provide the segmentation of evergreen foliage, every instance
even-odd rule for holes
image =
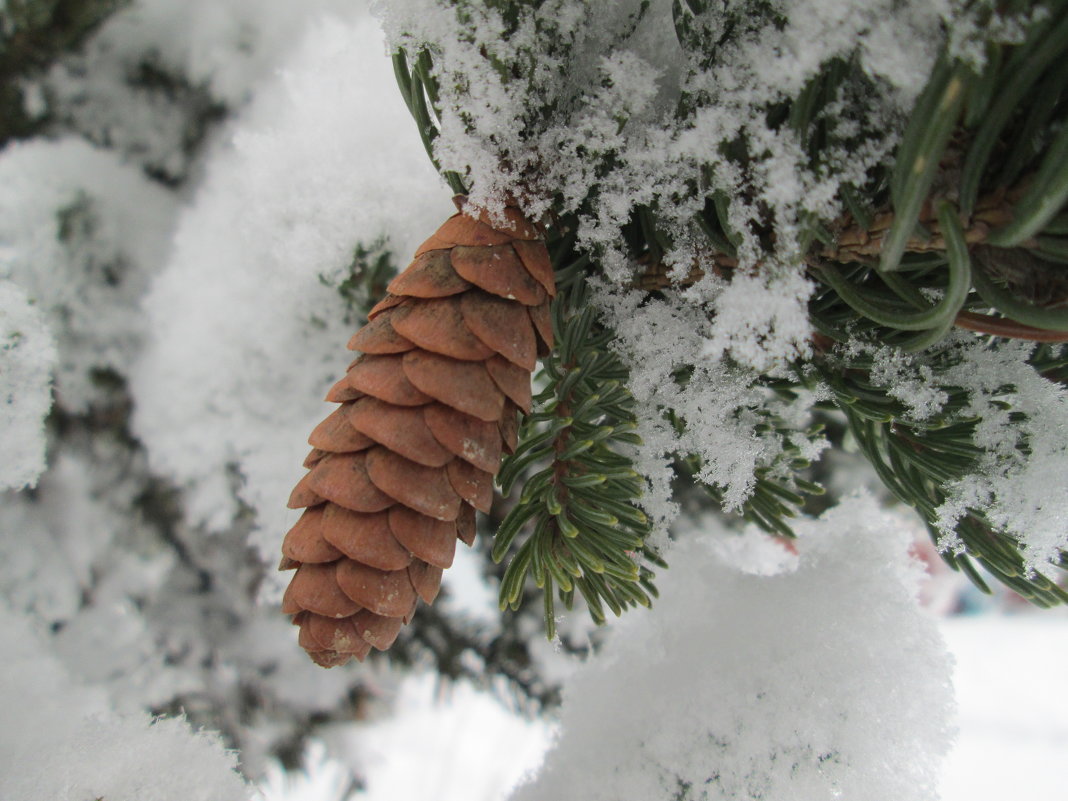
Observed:
[[[962,412],[969,404],[966,389],[938,379],[957,363],[945,342],[955,328],[977,332],[995,352],[1008,337],[1047,344],[1068,341],[1067,287],[1059,273],[1068,256],[1068,18],[1065,2],[978,4],[962,13],[966,23],[950,31],[894,149],[861,176],[849,170],[850,154],[875,146],[884,135],[862,111],[871,95],[886,90],[855,60],[830,58],[798,94],[765,106],[768,128],[793,132],[812,173],[851,173],[838,189],[839,216],[808,215],[801,220],[791,261],[803,263],[818,287],[809,304],[814,352],[793,366],[794,379],[766,378],[769,394],[826,388],[848,423],[848,430],[893,495],[918,510],[948,564],[988,590],[977,566],[1040,606],[1068,601],[1063,588],[1028,562],[1019,534],[994,524],[980,508],[968,508],[948,533],[942,510],[949,489],[990,456],[975,433],[982,421]],[[521,542],[501,588],[501,608],[517,605],[525,575],[546,588],[546,619],[552,633],[552,587],[570,603],[571,576],[600,621],[599,599],[617,612],[630,603],[647,603],[648,577],[630,556],[638,549],[648,559],[646,520],[635,513],[640,483],[627,456],[625,424],[633,419],[625,403],[608,411],[593,398],[626,394],[626,372],[609,357],[613,333],[594,321],[581,286],[603,268],[595,250],[578,259],[567,248],[557,251],[560,280],[568,284],[554,311],[562,345],[546,362],[538,410],[524,423],[519,451],[501,473],[503,490],[524,478],[520,500],[501,526],[493,556],[503,558],[513,541]],[[787,241],[776,209],[764,206],[738,230],[736,208],[753,204],[755,198],[723,191],[715,176],[725,170],[752,176],[771,152],[745,132],[718,145],[678,203],[704,203],[687,235],[696,237],[699,256],[682,279],[663,259],[680,246],[680,232],[664,218],[664,197],[637,208],[624,230],[638,286],[651,293],[697,281],[710,269],[727,281],[750,264],[739,250],[758,242],[773,271]],[[676,36],[694,74],[714,67],[723,47],[776,20],[773,4],[751,3],[714,15],[705,0],[675,0],[671,9]],[[791,536],[787,520],[820,487],[792,474],[808,462],[787,449],[781,460],[789,470],[760,469],[742,514],[769,532]],[[939,412],[921,422],[871,376],[873,347],[921,357],[931,385],[946,395]],[[413,53],[397,50],[394,59],[399,85],[433,162],[442,109],[432,46]],[[482,52],[506,84],[532,77],[532,54]],[[497,2],[507,39],[527,20],[543,26],[539,2]],[[1029,362],[1041,375],[1063,384],[1063,359],[1058,348],[1045,344],[1034,351]],[[678,120],[694,119],[715,100],[699,91],[682,94],[675,109]],[[560,239],[572,220],[560,195],[549,231]],[[677,471],[699,476],[700,457],[679,453]],[[616,155],[591,151],[586,157],[608,169]],[[449,171],[444,177],[459,192],[471,179]],[[998,402],[1012,409],[1015,386],[1007,385]],[[628,24],[631,31],[650,9],[642,2]],[[589,488],[603,475],[620,476],[606,481],[607,493]],[[523,468],[552,457],[547,467],[532,473]],[[1024,458],[1030,450],[1023,432],[1016,445]],[[477,12],[462,2],[455,12],[461,17]],[[575,379],[575,365],[598,365]],[[778,425],[770,409],[765,409],[766,427]],[[627,109],[619,108],[620,130],[627,122]],[[678,428],[686,422],[664,409]],[[531,108],[547,102],[534,93]]]
[[[753,488],[739,510],[742,519],[775,536],[792,538],[796,535],[787,520],[798,516],[804,509],[808,500],[805,496],[821,496],[825,493],[824,486],[802,477],[812,464],[795,441],[791,441],[792,430],[784,425],[781,419],[766,409],[758,409],[757,413],[766,420],[758,426],[760,433],[774,432],[783,438],[785,443],[776,465],[756,468]],[[677,459],[676,470],[699,485],[719,508],[726,506],[723,492],[717,486],[700,482],[701,458],[695,454],[687,454]],[[803,434],[810,443],[823,435],[823,424],[814,424]],[[784,382],[774,382],[773,386],[781,393],[791,395],[795,389]],[[685,424],[673,415],[673,421],[678,427]]]
[[[765,0],[398,0],[379,6],[431,19],[395,57],[396,74],[424,144],[454,190],[521,205],[544,226],[562,286],[555,320],[562,347],[547,358],[506,497],[478,522],[475,556],[446,575],[453,594],[415,617],[382,663],[324,675],[306,663],[270,602],[286,472],[338,364],[338,348],[385,290],[399,252],[449,208],[390,105],[378,24],[356,3],[10,0],[0,3],[0,110],[3,300],[18,357],[34,331],[55,340],[58,357],[23,359],[38,375],[31,383],[0,369],[18,404],[30,385],[44,404],[8,426],[49,456],[35,465],[8,449],[4,458],[40,485],[4,498],[2,601],[42,635],[9,638],[14,694],[50,686],[54,663],[126,712],[175,715],[220,731],[251,779],[277,759],[295,771],[321,736],[336,744],[377,714],[410,669],[488,688],[527,710],[568,701],[587,736],[563,744],[592,785],[668,769],[680,796],[700,793],[708,777],[780,775],[789,798],[809,797],[776,732],[811,747],[819,774],[856,767],[874,796],[869,772],[935,758],[903,708],[933,729],[945,723],[941,645],[908,639],[925,631],[905,576],[908,525],[867,498],[815,520],[866,456],[897,498],[915,507],[949,562],[982,587],[1001,581],[1043,606],[1062,602],[1064,556],[1042,559],[993,504],[965,504],[957,487],[998,461],[1033,464],[1032,495],[1066,520],[1054,432],[1028,391],[1039,381],[1054,398],[1068,379],[1063,318],[1065,83],[1062,2],[972,2]],[[795,41],[784,62],[815,57],[820,71],[727,111],[749,126],[719,141],[701,124],[724,108],[713,70],[753,88],[743,47],[775,61],[776,26],[805,31],[809,10],[842,11],[888,24],[882,52],[914,54],[945,40],[944,69],[905,145],[906,105],[884,100],[891,83],[863,57],[869,30],[851,27],[826,57],[820,37]],[[785,272],[795,276],[814,331],[810,351],[772,371],[699,350],[701,341],[761,310],[717,295]],[[137,731],[114,740],[116,762],[76,743],[89,706],[66,692],[48,721],[17,697],[10,731],[29,758],[12,757],[8,781],[126,769],[137,780]],[[564,654],[592,655],[605,633],[554,618],[561,600],[587,602],[598,619],[651,599],[663,525],[679,509],[705,532],[669,552],[672,570],[655,576],[664,597],[609,646],[587,683],[560,690]],[[618,180],[642,136],[701,130],[690,180]],[[751,535],[728,541],[708,507],[715,504],[781,538],[799,534],[800,578],[741,575],[756,546],[775,564],[795,563],[783,547]],[[482,724],[450,729],[442,793],[458,775],[469,798],[480,772],[455,758],[492,740],[513,755],[523,743]],[[430,751],[434,727],[420,717],[418,736],[368,725],[367,748]],[[842,187],[793,208],[766,202],[774,163],[785,191]],[[886,379],[886,364],[900,365],[935,402],[922,411]],[[655,765],[638,721],[674,708]],[[979,357],[1006,368],[1002,385],[958,380]],[[897,225],[898,269],[879,269],[891,226],[914,206],[917,225]],[[493,616],[478,569],[504,584],[511,613]],[[463,168],[465,125],[494,142]],[[372,794],[381,786],[372,761],[355,766]],[[161,742],[162,763],[187,774],[187,762]],[[934,19],[916,41],[900,35],[916,19]],[[774,672],[779,695],[746,692]],[[595,769],[598,749],[632,770]],[[529,513],[510,543],[494,530]],[[644,105],[629,94],[646,85],[663,93]],[[772,756],[769,773],[752,772],[751,754]],[[232,110],[226,144],[209,135]],[[634,735],[637,751],[618,747],[608,734]],[[827,439],[848,453],[816,461]],[[650,351],[665,355],[665,370],[645,369]],[[965,178],[975,186],[970,212],[961,189]],[[905,634],[887,636],[887,609]],[[1012,447],[986,436],[997,423]],[[483,103],[504,98],[498,120]],[[545,130],[564,130],[558,150]],[[437,782],[431,763],[417,778]],[[692,751],[695,771],[677,769]]]
[[[605,605],[617,616],[628,606],[650,605],[650,595],[655,597],[654,574],[648,564],[666,566],[646,542],[650,529],[649,520],[638,506],[643,484],[627,455],[627,445],[638,443],[632,398],[626,387],[627,371],[608,347],[613,334],[597,323],[584,280],[587,259],[569,252],[568,241],[556,242],[554,263],[571,262],[558,271],[559,296],[553,306],[555,349],[545,360],[537,380],[546,387],[536,395],[534,412],[524,419],[516,452],[506,459],[497,480],[506,495],[519,479],[525,479],[520,497],[497,531],[492,558],[501,561],[522,528],[533,528],[511,560],[500,586],[500,609],[518,608],[527,574],[543,592],[547,636],[555,637],[554,585],[566,607],[571,608],[577,590],[585,600],[595,622],[605,622]]]

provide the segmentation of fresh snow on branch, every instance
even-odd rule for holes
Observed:
[[[290,489],[301,475],[307,434],[327,409],[321,399],[351,359],[343,345],[360,322],[350,319],[337,287],[347,276],[357,245],[373,248],[381,242],[402,261],[413,253],[422,237],[453,211],[447,188],[429,165],[398,92],[378,25],[362,11],[350,11],[347,17],[322,17],[310,27],[275,79],[260,88],[229,138],[210,153],[198,193],[179,218],[172,254],[143,306],[154,322],[149,345],[134,371],[133,390],[138,399],[134,427],[149,449],[152,467],[188,489],[188,508],[194,519],[218,530],[226,527],[237,512],[227,468],[237,468],[240,499],[258,513],[262,532],[251,540],[273,562],[281,533],[296,519],[283,508]]]
[[[13,281],[32,299],[54,334],[58,349],[55,389],[58,400],[70,411],[84,411],[98,394],[96,383],[102,372],[124,373],[139,347],[146,323],[137,305],[167,241],[176,204],[170,193],[154,184],[114,154],[72,137],[53,141],[38,139],[6,147],[0,155],[0,277]]]
[[[496,209],[506,196],[516,196],[533,215],[548,209],[576,213],[578,245],[593,254],[609,282],[599,301],[607,325],[622,334],[613,346],[622,353],[640,404],[645,445],[639,465],[653,488],[646,508],[663,524],[676,514],[668,498],[668,466],[675,452],[699,454],[705,462],[698,479],[723,490],[726,507],[736,509],[753,492],[755,469],[769,467],[782,453],[782,443],[758,430],[759,374],[788,375],[789,365],[812,354],[807,306],[813,287],[800,257],[803,222],[837,217],[840,188],[864,186],[873,170],[888,159],[943,40],[945,25],[961,12],[945,3],[844,0],[791,0],[773,5],[748,1],[699,4],[555,0],[503,10],[490,3],[445,3],[438,0],[398,0],[384,5],[388,38],[413,58],[422,49],[431,55],[440,94],[440,135],[433,147],[439,162],[469,182],[472,203]],[[794,99],[836,59],[861,66],[857,75],[834,88],[833,112],[821,118],[833,141],[815,162],[792,125],[771,123],[773,108]],[[624,228],[634,225],[638,211],[654,213],[665,265],[680,279],[696,267],[705,274],[690,287],[667,291],[654,301],[632,284],[641,267],[628,252]],[[718,198],[737,242],[739,265],[731,282],[721,277],[694,217]],[[688,428],[681,436],[663,418],[672,409]],[[676,24],[684,18],[701,44],[692,47]],[[684,388],[671,371],[691,367],[694,376]]]
[[[233,801],[250,798],[250,790],[236,772],[236,755],[223,749],[217,736],[193,731],[183,719],[152,719],[146,713],[118,714],[110,708],[105,692],[83,685],[65,671],[47,649],[46,643],[32,628],[28,620],[0,601],[0,706],[4,711],[0,735],[0,796],[11,801],[37,801],[41,799],[105,799],[109,801]]]
[[[645,801],[824,801],[837,798],[871,801],[929,801],[934,795],[941,760],[949,748],[950,664],[933,619],[918,608],[914,597],[922,570],[909,553],[910,527],[865,495],[848,499],[819,519],[797,524],[800,555],[792,569],[782,569],[783,548],[752,532],[747,550],[735,535],[707,535],[681,542],[667,557],[673,566],[662,597],[649,614],[626,617],[601,653],[566,684],[560,738],[539,779],[518,792],[513,801],[641,799]]]
[[[960,551],[963,546],[954,530],[957,521],[971,509],[983,511],[992,524],[1013,534],[1023,545],[1026,568],[1040,571],[1057,562],[1061,551],[1068,549],[1068,495],[1055,482],[1068,458],[1068,395],[1062,385],[1043,376],[1028,360],[1036,345],[1019,339],[993,344],[959,332],[925,354],[903,354],[888,348],[874,349],[875,367],[872,378],[890,394],[908,405],[912,417],[921,423],[940,410],[949,398],[941,387],[961,387],[967,394],[967,404],[956,413],[957,420],[978,420],[972,439],[982,456],[972,473],[946,485],[947,499],[938,510],[942,549]],[[937,373],[931,367],[941,365]]]
[[[443,3],[438,0],[398,0],[384,5],[389,42],[414,54],[425,46],[433,57],[441,95],[441,132],[434,151],[444,168],[469,177],[474,203],[498,208],[505,195],[516,195],[538,213],[558,194],[565,210],[582,209],[578,237],[585,247],[600,252],[611,278],[622,283],[630,277],[621,231],[639,205],[657,206],[659,220],[678,241],[666,263],[684,266],[697,258],[692,219],[713,189],[729,196],[731,223],[741,239],[743,267],[767,259],[749,225],[763,209],[773,212],[778,239],[772,265],[790,272],[796,265],[798,222],[804,214],[834,217],[836,192],[842,183],[862,185],[866,172],[885,158],[899,135],[903,114],[921,89],[942,39],[942,20],[951,11],[938,3],[847,0],[787,0],[770,9],[757,2],[711,3],[700,13],[686,11],[711,53],[694,54],[677,35],[671,1],[556,0],[505,11],[490,3]],[[838,98],[842,123],[861,136],[852,146],[830,155],[828,164],[814,168],[791,126],[771,127],[766,112],[770,105],[798,96],[807,82],[835,58],[858,60],[870,84],[843,87]],[[724,154],[733,141],[747,141],[754,157],[745,171]],[[789,354],[801,343],[784,333],[768,350],[774,356]],[[699,291],[711,299],[722,289],[709,279]]]
[[[19,287],[10,281],[0,279],[0,439],[3,443],[4,456],[0,464],[0,489],[18,489],[34,485],[45,468],[45,447],[44,419],[52,405],[51,382],[57,356],[53,337],[40,311]]]
[[[670,463],[676,453],[701,456],[700,480],[721,490],[726,509],[737,509],[751,494],[757,469],[767,469],[782,452],[782,442],[760,431],[761,375],[797,380],[791,368],[813,355],[807,305],[813,290],[804,259],[811,220],[830,221],[841,216],[843,189],[867,196],[878,169],[891,162],[907,120],[941,50],[979,64],[991,42],[1020,42],[1042,6],[991,16],[989,4],[879,0],[807,0],[711,2],[547,0],[537,4],[397,0],[383,5],[388,39],[414,59],[422,52],[432,60],[440,116],[434,156],[471,185],[471,202],[494,210],[513,195],[531,212],[573,212],[578,246],[593,255],[607,280],[597,302],[628,368],[641,413],[643,448],[638,462],[652,489],[646,508],[663,524],[677,513],[669,499]],[[1016,391],[1023,424],[997,409],[997,383],[987,379],[967,413],[986,416],[975,441],[988,455],[973,476],[950,487],[940,526],[948,534],[968,507],[981,509],[996,527],[1020,537],[1030,569],[1055,560],[1064,544],[1068,511],[1039,478],[1065,455],[1062,399],[1026,365],[1021,347],[1004,346],[967,360],[963,378],[996,374],[995,361]],[[651,297],[633,284],[651,260],[685,283]],[[714,206],[727,245],[711,243],[695,219]],[[809,90],[830,93],[813,119],[802,124],[783,114],[804,113]],[[933,403],[938,387],[915,396],[908,386],[889,389],[907,404]],[[650,247],[639,255],[627,249],[637,226]],[[815,153],[804,130],[818,123],[824,142]],[[800,407],[817,399],[806,396],[787,413],[804,426]],[[1030,453],[1009,441],[1027,431]],[[687,427],[682,433],[664,419],[668,410]],[[736,259],[726,269],[712,258],[713,252]]]

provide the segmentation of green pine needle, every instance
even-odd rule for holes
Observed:
[[[539,377],[547,386],[535,397],[535,411],[524,419],[516,452],[506,459],[497,479],[505,492],[526,476],[520,497],[499,528],[492,555],[496,562],[513,553],[500,588],[500,608],[516,608],[528,576],[544,594],[546,636],[555,637],[555,607],[550,597],[556,587],[562,602],[570,609],[576,587],[597,624],[605,621],[605,608],[618,615],[631,605],[649,606],[652,573],[641,564],[652,555],[646,544],[651,525],[637,504],[643,486],[627,454],[637,425],[629,392],[617,376],[627,374],[616,356],[602,347],[605,333],[596,320],[582,280],[561,282],[561,291],[552,308],[558,348],[545,361]]]

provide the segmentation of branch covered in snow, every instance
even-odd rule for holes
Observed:
[[[625,619],[601,653],[566,683],[560,736],[539,777],[514,796],[514,801],[569,798],[704,801],[763,799],[767,801],[824,801],[829,798],[862,798],[874,801],[920,801],[931,798],[950,738],[948,693],[950,665],[934,623],[914,603],[920,569],[908,552],[910,536],[901,519],[883,512],[869,496],[849,499],[817,520],[798,524],[800,558],[790,560],[781,546],[752,531],[742,549],[736,535],[719,532],[681,543],[667,555],[673,566],[661,600],[649,614]]]
[[[0,703],[4,711],[4,724],[0,731],[0,795],[9,799],[137,799],[141,801],[235,801],[250,798],[250,791],[236,771],[236,755],[223,749],[216,735],[194,731],[181,719],[153,719],[145,713],[118,714],[110,707],[106,695],[70,676],[48,652],[45,643],[33,630],[28,620],[0,601]]]
[[[45,452],[44,419],[51,407],[51,379],[56,360],[56,350],[52,335],[40,313],[23,291],[11,281],[0,280],[0,435],[4,444],[4,458],[0,467],[0,489],[17,489],[35,485],[38,477],[45,470]]]

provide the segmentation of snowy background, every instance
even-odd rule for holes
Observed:
[[[529,629],[534,675],[563,689],[560,709],[540,718],[503,678],[449,682],[426,660],[392,668],[385,661],[326,672],[309,664],[278,608],[278,543],[297,515],[283,504],[302,471],[306,435],[325,412],[321,399],[349,359],[343,345],[360,320],[346,280],[383,253],[400,263],[452,210],[449,187],[435,175],[395,84],[380,21],[362,3],[340,0],[139,1],[112,15],[78,50],[19,80],[25,113],[40,120],[39,132],[0,149],[0,488],[7,488],[0,505],[0,798],[235,799],[502,799],[527,775],[515,798],[713,797],[931,799],[939,785],[945,801],[1060,797],[1059,767],[1068,748],[1068,709],[1061,668],[1068,660],[1068,617],[1017,606],[1006,594],[982,599],[933,559],[925,581],[913,556],[918,524],[863,492],[849,493],[820,520],[802,524],[796,557],[760,534],[729,531],[715,518],[683,517],[660,604],[617,625],[596,657],[575,658]],[[443,613],[474,631],[496,632],[495,591],[474,551],[447,573]],[[904,102],[916,92],[913,64],[896,69],[873,35],[868,53]],[[793,305],[805,291],[784,278],[783,347],[795,346]],[[639,375],[653,404],[662,362]],[[696,350],[743,348],[710,332]],[[579,619],[561,626],[581,642],[591,634]],[[626,315],[626,300],[605,296],[604,306]],[[422,3],[392,3],[411,19]],[[620,335],[638,343],[644,319]]]
[[[954,662],[957,738],[940,771],[939,794],[944,801],[997,801],[1022,794],[1041,799],[1058,799],[1064,794],[1061,767],[1068,744],[1068,704],[1060,690],[1068,620],[991,613],[951,618],[938,624]],[[442,799],[502,799],[508,797],[508,788],[539,767],[554,730],[551,725],[532,723],[514,716],[489,697],[462,685],[437,694],[430,676],[408,679],[396,699],[392,719],[353,734],[355,753],[374,753],[377,757],[366,766],[367,793],[353,793],[350,801],[421,798],[429,794]],[[289,774],[273,769],[261,789],[270,801],[317,801],[346,798],[350,779],[344,762],[328,757],[324,745],[312,745],[304,770]]]

